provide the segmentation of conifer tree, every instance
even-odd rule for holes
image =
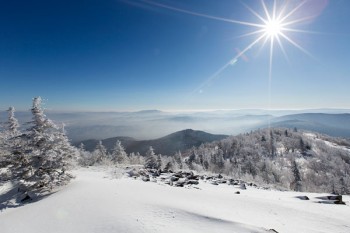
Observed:
[[[6,124],[7,132],[7,137],[9,138],[13,137],[18,136],[19,132],[20,133],[18,129],[20,125],[19,125],[18,121],[15,117],[14,112],[15,112],[15,108],[13,107],[9,107],[8,112],[8,120]]]
[[[103,146],[101,139],[96,146],[95,150],[93,152],[94,160],[95,158],[95,163],[100,163],[106,160],[107,158],[107,151],[104,145]]]
[[[144,167],[146,168],[153,169],[157,167],[157,161],[156,156],[155,154],[152,146],[151,145],[146,153],[146,159]]]
[[[127,153],[126,153],[124,148],[119,140],[117,140],[112,152],[111,156],[111,160],[114,162],[121,164],[121,163],[125,163],[129,160],[128,159]]]
[[[57,186],[66,184],[73,176],[66,171],[69,169],[72,159],[76,156],[76,150],[70,144],[64,130],[60,130],[52,121],[48,119],[44,113],[42,106],[42,100],[39,96],[33,99],[33,106],[31,110],[33,117],[32,126],[25,135],[26,143],[22,148],[20,155],[21,156],[20,185],[20,190],[31,196],[30,194],[39,194],[48,191]]]
[[[8,169],[6,174],[7,178],[11,179],[15,178],[14,168],[18,167],[20,161],[18,155],[18,153],[23,145],[23,141],[20,136],[21,132],[18,130],[19,126],[18,120],[15,118],[14,114],[15,110],[14,107],[9,107],[8,112],[8,120],[5,124],[5,130],[2,135],[2,144],[0,149],[2,152],[2,160],[1,158],[2,167],[7,167]]]

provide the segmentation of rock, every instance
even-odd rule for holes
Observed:
[[[246,190],[247,189],[245,183],[241,183],[240,186],[240,187],[242,190]]]
[[[169,180],[167,180],[163,182],[165,183],[163,184],[172,185],[171,183],[173,182]]]
[[[190,180],[199,180],[199,176],[197,175],[193,175],[193,174],[186,177]]]
[[[328,196],[326,197],[330,200],[334,200],[335,201],[334,204],[341,204],[345,205],[345,202],[342,201],[342,195],[338,195],[334,196]]]
[[[188,179],[187,184],[198,185],[199,183],[199,181],[195,180],[189,180]]]
[[[173,176],[171,176],[170,179],[172,181],[178,181],[179,179],[179,177]]]
[[[127,172],[128,176],[131,177],[139,177],[140,176],[139,172],[138,172],[134,169],[132,170]]]
[[[177,184],[176,182],[174,186],[179,187],[184,187],[185,183],[179,182],[177,182]]]
[[[214,185],[219,185],[216,181],[212,181],[211,184]]]
[[[235,194],[240,194],[240,191],[236,191]]]
[[[217,178],[222,179],[223,177],[220,173],[217,177]]]
[[[310,199],[306,196],[299,196],[295,197],[301,200],[308,200]]]
[[[25,192],[22,196],[21,194],[20,201],[21,202],[23,202],[21,203],[30,201],[33,199],[30,197],[31,196],[26,193]]]
[[[150,178],[146,176],[143,176],[142,179],[145,183],[146,182],[150,181]]]
[[[178,172],[172,175],[178,178],[183,178],[183,175],[181,171],[179,172]]]
[[[339,204],[346,205],[346,203],[342,201],[335,201],[334,204]]]
[[[269,232],[277,233],[279,232],[274,229],[270,229]]]
[[[187,177],[193,176],[195,174],[191,171],[189,172],[183,172],[183,175]]]

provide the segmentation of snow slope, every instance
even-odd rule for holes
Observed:
[[[34,203],[19,207],[3,209],[0,213],[0,233],[56,233],[60,232],[71,233],[82,232],[86,233],[137,232],[266,232],[270,229],[285,233],[290,232],[350,232],[350,218],[349,196],[344,197],[346,205],[321,204],[316,197],[321,197],[327,194],[320,194],[271,191],[252,188],[245,190],[240,190],[241,194],[234,194],[238,189],[232,186],[224,185],[215,186],[207,183],[200,183],[198,188],[183,188],[125,178],[114,179],[111,173],[94,168],[76,170],[77,178],[70,184],[62,190]],[[299,200],[296,196],[307,195],[311,200]]]

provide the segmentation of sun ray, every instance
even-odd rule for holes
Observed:
[[[259,24],[248,22],[230,19],[219,17],[214,16],[196,12],[191,11],[179,8],[178,8],[163,4],[147,0],[140,0],[143,2],[147,4],[170,10],[179,12],[195,16],[197,16],[211,19],[221,21],[243,25],[257,27],[261,27],[261,25]]]
[[[288,21],[288,22],[281,24],[284,26],[292,25],[294,24],[301,23],[301,22],[310,20],[316,17],[315,15],[310,15],[312,16],[309,16],[297,19],[292,21]]]
[[[303,52],[307,55],[316,60],[316,58],[309,52],[295,42],[283,33],[279,34],[283,37],[289,42],[297,48]]]
[[[273,15],[272,19],[275,20],[276,20],[276,0],[274,0],[273,9]]]
[[[282,18],[281,19],[282,23],[284,21],[300,9],[306,2],[305,0],[303,1],[299,4]]]
[[[290,64],[289,58],[286,52],[279,36],[277,36],[276,39],[279,45],[279,47],[280,47],[283,54],[287,62]]]
[[[264,19],[264,18],[251,8],[249,6],[242,2],[242,6],[243,5],[253,14],[258,18],[265,24],[268,22]]]
[[[320,32],[314,31],[304,30],[291,28],[283,28],[283,31],[295,32],[300,33],[316,34],[325,34]]]
[[[264,0],[261,0],[262,5],[267,18],[267,21],[271,21],[270,13],[269,13],[265,3]]]
[[[244,34],[243,34],[239,36],[235,37],[236,38],[241,38],[257,34],[260,34],[264,32],[265,30],[266,29],[261,29],[259,30],[254,31]]]
[[[282,18],[282,17],[284,13],[287,9],[287,3],[283,4],[283,5],[279,13],[277,18],[283,21]]]
[[[246,51],[250,49],[256,44],[264,38],[267,35],[263,34],[254,41],[247,46],[240,52],[234,57],[231,59],[223,66],[219,69],[204,82],[193,91],[192,93],[195,93],[199,91],[209,83],[217,78],[226,68],[232,64],[232,61],[237,61],[237,59],[241,57]]]

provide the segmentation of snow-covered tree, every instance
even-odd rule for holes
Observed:
[[[101,139],[96,146],[95,150],[93,151],[93,155],[95,162],[93,163],[105,163],[108,158],[107,151],[104,145],[103,146]]]
[[[2,167],[6,167],[6,174],[2,174],[8,179],[14,178],[14,174],[13,172],[15,167],[18,167],[18,161],[15,155],[18,153],[23,145],[23,140],[20,136],[20,131],[18,130],[19,126],[18,120],[14,116],[15,109],[11,106],[8,110],[8,120],[5,124],[5,129],[2,135],[2,143],[0,149],[2,153],[1,163]]]
[[[146,153],[146,159],[144,167],[146,168],[150,168],[152,169],[157,167],[157,159],[152,146],[151,145]]]
[[[39,96],[33,99],[33,106],[31,110],[33,117],[32,125],[25,134],[26,143],[21,148],[20,152],[17,153],[20,160],[19,174],[20,182],[20,190],[30,195],[30,193],[39,194],[42,192],[50,191],[54,187],[66,184],[73,177],[67,171],[73,158],[75,157],[76,153],[75,148],[71,146],[63,130],[61,130],[49,119],[45,116],[42,106],[42,100]]]
[[[8,138],[14,137],[19,135],[19,133],[20,133],[18,129],[20,125],[19,125],[18,121],[15,117],[14,112],[15,114],[15,108],[13,107],[9,107],[8,112],[8,120],[6,124],[6,133]]]
[[[182,158],[181,151],[179,151],[175,153],[174,158],[175,161],[178,169],[183,169],[183,162]]]
[[[126,153],[124,148],[119,140],[117,140],[115,145],[112,151],[111,155],[111,159],[112,161],[120,164],[127,163],[129,159],[128,158],[127,153]]]
[[[20,131],[18,130],[19,126],[18,120],[16,119],[14,115],[15,110],[12,106],[7,110],[8,112],[8,121],[4,124],[5,126],[4,130],[2,131],[0,136],[1,144],[1,149],[2,153],[7,155],[10,156],[11,151],[10,153],[11,148],[16,147],[16,144],[20,143],[18,138],[16,138],[20,135]]]
[[[80,165],[85,166],[90,166],[94,164],[95,162],[95,160],[93,156],[90,152],[85,150],[85,145],[82,143],[80,143],[78,150],[79,157],[78,161]]]

